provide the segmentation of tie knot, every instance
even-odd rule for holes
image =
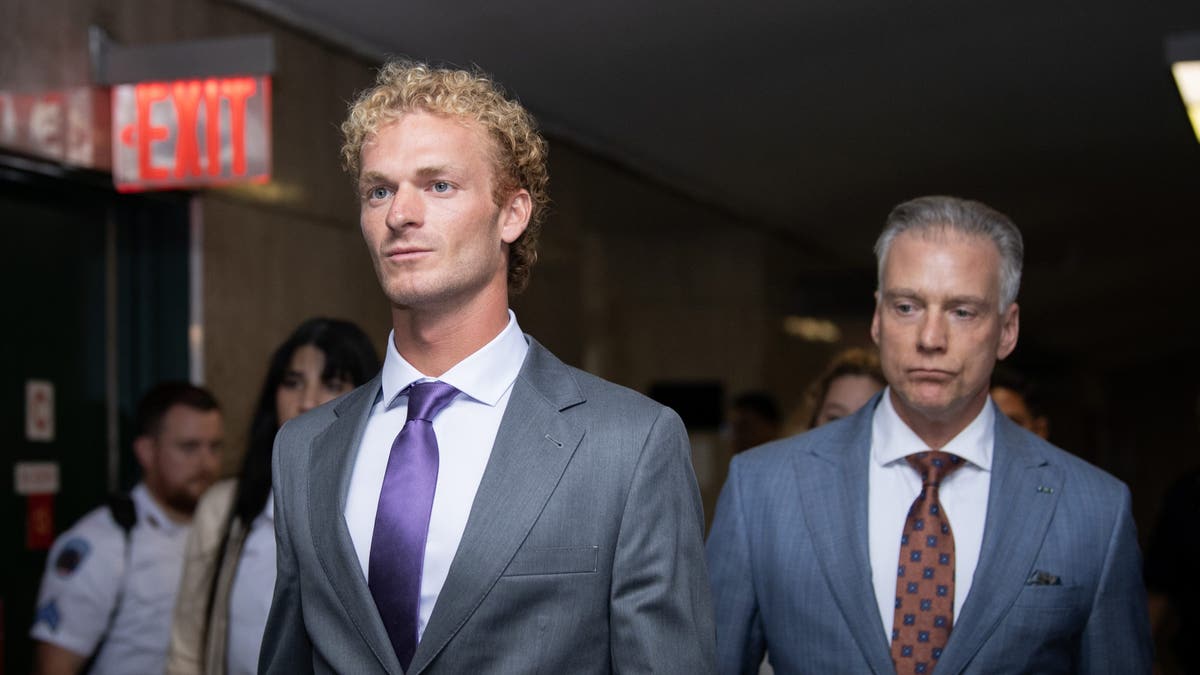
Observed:
[[[920,474],[923,485],[938,487],[944,478],[962,466],[964,462],[960,457],[943,451],[926,451],[913,454],[905,457],[909,464]]]
[[[438,381],[426,381],[411,385],[408,392],[407,420],[423,420],[431,422],[455,397],[460,392],[454,386]]]

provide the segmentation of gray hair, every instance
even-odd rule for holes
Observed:
[[[1020,232],[1010,218],[981,202],[946,196],[924,196],[899,204],[889,214],[883,231],[876,242],[874,249],[877,261],[878,285],[882,286],[885,259],[895,237],[905,232],[934,233],[956,232],[968,236],[984,237],[995,243],[1000,255],[1000,312],[1005,311],[1017,298],[1023,266],[1023,240]]]

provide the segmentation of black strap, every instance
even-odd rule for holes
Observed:
[[[120,493],[109,496],[107,504],[113,519],[123,529],[128,545],[131,532],[137,521],[137,512],[132,498],[129,494]]]

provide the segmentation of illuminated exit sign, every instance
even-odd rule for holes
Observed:
[[[116,85],[113,89],[113,175],[118,191],[133,191],[208,186],[242,182],[265,182],[269,179],[271,162],[270,78],[264,77],[225,77]]]

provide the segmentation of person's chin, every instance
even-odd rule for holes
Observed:
[[[198,504],[200,495],[194,495],[189,492],[182,492],[172,496],[167,502],[168,506],[180,513],[193,514]]]
[[[216,481],[215,479],[205,479],[196,481],[189,485],[187,489],[181,493],[181,499],[186,500],[190,500],[197,503],[200,499]]]
[[[932,386],[928,383],[921,383],[908,386],[902,393],[903,402],[911,409],[929,417],[936,417],[947,409],[949,397],[945,387],[940,385]]]
[[[396,305],[404,306],[420,304],[423,300],[430,296],[435,295],[437,280],[431,277],[420,276],[415,273],[392,275],[385,280],[383,286],[386,296]]]

